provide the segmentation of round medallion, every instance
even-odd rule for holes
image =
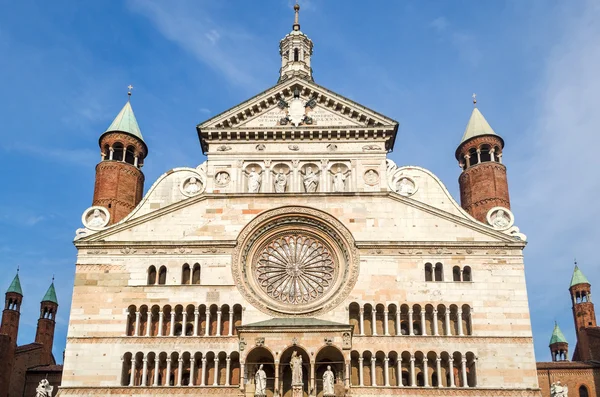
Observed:
[[[329,290],[333,283],[335,273],[335,264],[331,251],[321,239],[303,234],[287,233],[269,240],[262,250],[254,266],[257,280],[259,285],[264,292],[272,298],[284,303],[297,304],[309,303],[316,300]]]
[[[332,216],[317,210],[303,207],[282,207],[264,213],[258,216],[245,227],[238,237],[238,243],[233,255],[232,271],[235,284],[249,303],[266,313],[278,316],[312,316],[331,309],[342,303],[351,291],[358,277],[359,259],[353,238],[345,226]]]
[[[192,176],[185,179],[183,181],[180,185],[180,190],[184,196],[191,197],[197,195],[203,192],[205,188],[205,184],[203,178],[199,175],[197,176]]]
[[[506,208],[502,207],[492,207],[488,212],[486,217],[488,224],[492,226],[494,229],[503,231],[508,229],[513,226],[514,222],[514,217],[511,211]]]
[[[370,169],[365,172],[363,176],[364,180],[367,185],[374,186],[378,184],[380,179],[377,171],[372,169]]]
[[[226,187],[229,183],[231,179],[229,173],[228,173],[224,171],[220,171],[222,172],[218,172],[215,176],[215,184],[220,187]]]
[[[84,211],[82,218],[82,222],[84,226],[88,229],[93,230],[101,230],[109,223],[110,219],[110,214],[107,209],[101,206],[93,206]]]
[[[417,185],[413,179],[406,176],[400,176],[393,184],[394,191],[399,194],[406,197],[412,196],[417,190]]]

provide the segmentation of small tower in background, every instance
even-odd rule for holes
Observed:
[[[568,360],[568,343],[557,323],[555,324],[550,341],[549,346],[551,353],[552,357],[552,361],[564,361]]]
[[[283,38],[280,42],[280,53],[282,62],[280,72],[279,82],[284,81],[292,77],[298,76],[308,80],[313,81],[311,63],[311,58],[313,51],[313,43],[305,34],[300,31],[299,16],[300,6],[296,3],[294,7],[295,13],[295,17],[292,31]]]
[[[133,87],[129,86],[128,101],[108,128],[99,138],[99,143],[101,151],[101,161],[96,167],[96,174],[93,205],[105,207],[110,213],[110,224],[118,222],[128,215],[142,199],[145,178],[141,168],[148,151],[130,103],[131,91]]]
[[[43,361],[50,363],[52,360],[52,351],[58,305],[54,284],[53,282],[52,282],[41,302],[40,307],[40,316],[38,321],[35,342],[43,345]]]
[[[15,349],[16,351],[21,306],[23,295],[18,272],[17,273],[5,294],[5,306],[2,315],[2,321],[0,327],[0,384],[4,390],[9,390],[9,386],[14,363]]]
[[[574,354],[573,361],[586,361],[592,359],[586,329],[590,327],[596,327],[596,319],[594,306],[591,297],[591,284],[576,264],[573,273],[569,289],[573,305],[572,309],[577,337],[577,345]]]
[[[462,170],[459,181],[462,208],[480,222],[487,223],[486,217],[489,210],[495,207],[502,207],[510,210],[510,204],[506,168],[502,162],[502,153],[504,145],[503,139],[496,134],[477,107],[474,94],[473,98],[474,108],[462,138],[461,142],[456,150],[455,155]]]

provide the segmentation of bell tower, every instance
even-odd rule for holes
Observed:
[[[495,207],[502,207],[510,210],[510,204],[506,168],[502,161],[502,154],[504,146],[504,140],[496,134],[477,107],[477,102],[473,94],[474,108],[460,143],[455,153],[456,158],[462,170],[459,181],[462,208],[480,222],[487,223],[486,218],[489,210]]]
[[[96,167],[96,174],[93,205],[105,207],[110,213],[110,224],[117,223],[130,213],[142,199],[144,183],[144,175],[141,170],[143,163],[148,151],[130,103],[131,93],[131,85],[128,101],[108,128],[99,138],[99,143],[101,151],[101,160]]]
[[[49,364],[52,362],[52,351],[56,317],[58,303],[55,290],[54,283],[52,282],[41,302],[40,307],[40,316],[38,320],[35,342],[43,345],[43,361]]]
[[[569,289],[573,306],[572,308],[577,338],[577,345],[573,360],[577,360],[586,361],[592,358],[590,352],[586,328],[597,326],[594,305],[591,298],[591,284],[576,264],[573,273]]]
[[[294,7],[295,13],[295,17],[292,31],[285,36],[280,42],[280,52],[282,63],[281,65],[279,83],[293,77],[298,76],[308,80],[313,81],[311,63],[311,58],[313,51],[313,43],[305,34],[300,31],[299,16],[300,5],[296,3]]]
[[[0,385],[8,391],[12,372],[17,341],[20,315],[20,311],[23,295],[18,272],[17,273],[5,294],[5,306],[2,315],[2,321],[0,327]]]
[[[555,324],[549,345],[552,357],[552,361],[563,361],[568,360],[568,343],[557,323],[555,321]]]

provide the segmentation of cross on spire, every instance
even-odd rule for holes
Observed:
[[[477,101],[476,96],[477,98],[477,94],[475,93],[472,94],[473,102],[473,103],[476,108]]]
[[[133,92],[131,92],[134,87],[130,84],[129,84],[127,88],[128,88],[128,96],[131,97],[132,93]]]

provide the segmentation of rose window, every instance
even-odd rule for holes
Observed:
[[[275,237],[267,243],[257,257],[255,267],[255,273],[258,284],[263,291],[272,298],[283,303],[294,304],[306,304],[319,298],[327,292],[333,284],[335,272],[334,260],[330,249],[317,238],[298,234],[287,234]]]

